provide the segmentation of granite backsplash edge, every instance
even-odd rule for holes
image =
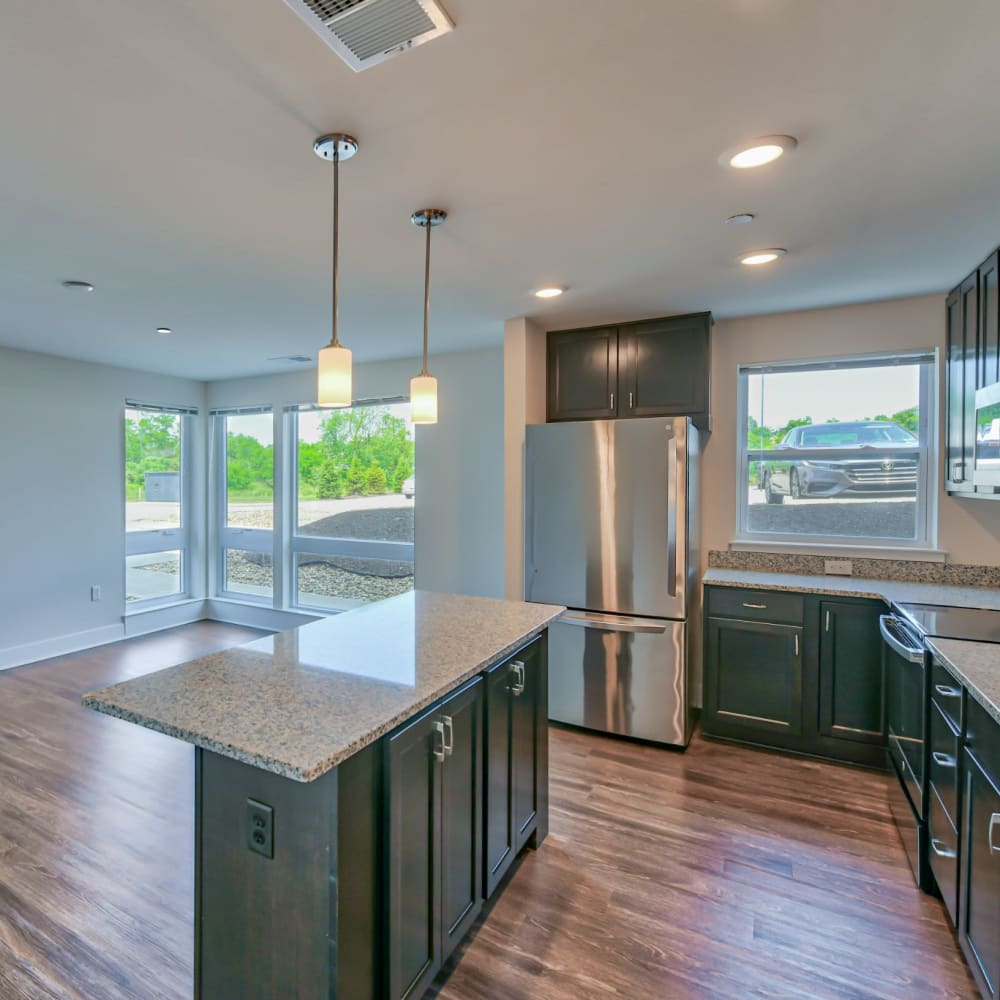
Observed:
[[[853,577],[867,579],[971,587],[1000,588],[1000,566],[965,565],[922,561],[853,557],[850,561],[853,565]],[[825,576],[825,561],[831,557],[793,553],[710,550],[708,554],[708,568],[715,569]]]

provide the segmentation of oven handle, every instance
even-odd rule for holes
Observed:
[[[899,627],[898,619],[891,615],[882,615],[879,619],[879,627],[882,636],[887,645],[902,657],[912,663],[923,663],[925,654],[923,648],[916,648],[905,645],[899,637],[895,634]]]

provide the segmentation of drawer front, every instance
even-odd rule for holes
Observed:
[[[709,587],[707,600],[709,616],[723,617],[797,625],[802,625],[804,618],[804,597],[798,594],[735,588],[725,588]]]
[[[959,738],[937,701],[932,701],[930,715],[930,773],[931,785],[938,797],[953,826],[958,827],[958,815],[959,775],[958,769]]]
[[[958,906],[958,837],[954,826],[946,814],[939,797],[931,792],[928,825],[929,857],[930,865],[953,926],[957,926]]]
[[[962,686],[943,665],[935,659],[932,664],[931,689],[931,697],[938,705],[941,711],[950,722],[956,731],[961,733],[963,724],[962,713]]]

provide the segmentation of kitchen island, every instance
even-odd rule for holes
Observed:
[[[548,779],[546,629],[563,608],[417,591],[87,694],[85,706],[195,744],[195,996],[218,1000],[283,997],[360,999],[420,997],[469,928],[522,847],[541,843],[548,829]]]

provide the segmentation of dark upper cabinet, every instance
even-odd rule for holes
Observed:
[[[823,736],[882,745],[886,740],[883,691],[882,644],[879,629],[879,618],[884,609],[878,605],[824,600],[820,602],[819,675],[819,731]]]
[[[613,327],[580,331],[567,331],[547,334],[547,392],[549,420],[574,420],[618,417],[619,396],[618,387],[619,346],[617,329]]]
[[[945,473],[945,487],[951,493],[973,492],[972,471],[972,451],[975,439],[975,391],[977,382],[979,309],[978,294],[978,271],[972,273],[961,285],[950,293],[947,300],[947,355]]]
[[[978,389],[1000,381],[1000,251],[996,251],[979,267],[979,359],[977,383]]]
[[[706,733],[734,736],[763,741],[800,736],[802,731],[802,627],[763,622],[709,618],[707,625],[703,727]]]
[[[384,769],[387,808],[386,823],[386,974],[390,1000],[422,996],[449,954],[472,924],[482,906],[482,680],[478,678],[385,740]]]
[[[701,429],[710,429],[710,332],[713,318],[708,312],[619,325],[615,327],[553,332],[548,333],[548,417],[549,421],[660,416],[689,416]]]

